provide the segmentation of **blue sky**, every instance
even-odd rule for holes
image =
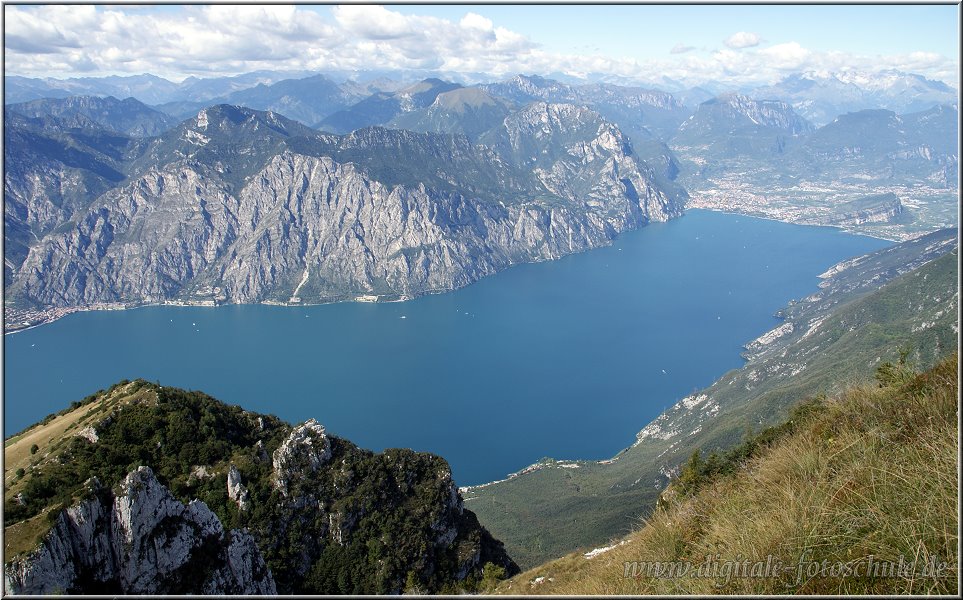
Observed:
[[[257,69],[334,71],[382,68],[436,72],[454,78],[500,77],[520,72],[562,72],[577,77],[601,72],[624,80],[653,81],[663,76],[691,83],[713,80],[736,84],[772,82],[792,72],[898,69],[958,84],[959,7],[955,5],[797,5],[757,6],[668,5],[617,6],[419,5],[331,7],[292,6],[5,6],[7,74],[61,77],[150,72],[176,80],[188,76],[228,75]]]
[[[560,6],[549,7],[512,5],[440,6],[393,6],[396,11],[407,14],[426,14],[457,20],[470,10],[491,19],[494,23],[526,34],[553,50],[566,51],[583,44],[598,47],[607,53],[650,57],[666,53],[678,43],[698,47],[719,48],[725,38],[738,31],[756,32],[772,43],[795,41],[813,50],[884,54],[926,51],[952,56],[958,54],[958,7],[954,5],[935,6],[851,5],[832,6],[816,5],[748,6],[744,5]]]

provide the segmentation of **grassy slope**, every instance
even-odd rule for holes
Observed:
[[[707,399],[689,409],[680,402],[654,422],[661,429],[620,454],[613,463],[579,462],[579,468],[561,468],[551,465],[500,483],[464,491],[466,502],[492,534],[506,544],[506,549],[523,569],[578,549],[590,549],[633,529],[651,509],[667,481],[667,477],[696,447],[705,450],[733,446],[748,432],[784,420],[790,406],[808,396],[831,392],[870,376],[880,361],[895,360],[901,347],[911,350],[910,360],[927,367],[957,347],[958,268],[955,251],[862,296],[851,292],[808,337],[779,351],[756,358],[692,397],[705,393]]]
[[[498,587],[502,593],[603,594],[759,594],[792,593],[815,594],[958,593],[957,472],[959,375],[956,353],[918,377],[903,371],[888,387],[868,386],[851,388],[831,399],[816,401],[788,434],[740,466],[734,474],[714,479],[690,496],[674,493],[678,486],[670,487],[669,499],[642,528],[592,558],[575,553],[516,576]],[[643,572],[624,565],[632,561],[690,561],[696,569],[709,555],[716,561],[765,561],[771,555],[789,567],[774,577],[680,577],[631,576]],[[917,561],[917,573],[893,577],[835,576],[808,572],[810,561],[848,564],[854,570],[868,564],[870,555],[876,561]],[[919,571],[933,558],[947,564],[943,577],[921,577]],[[801,577],[797,565],[806,566]]]

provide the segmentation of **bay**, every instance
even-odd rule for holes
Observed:
[[[741,346],[779,323],[772,313],[817,289],[818,275],[839,261],[884,247],[890,242],[819,227],[800,226],[730,214],[691,209],[684,217],[621,235],[613,245],[545,263],[518,265],[460,290],[399,303],[349,303],[299,307],[248,305],[216,307],[145,307],[123,311],[75,313],[48,325],[4,337],[4,436],[8,436],[87,395],[123,379],[141,378],[187,389],[199,389],[223,401],[297,422],[314,417],[332,432],[373,450],[402,446],[446,457],[460,486],[497,480],[546,456],[562,459],[607,459],[633,442],[635,433],[671,404],[742,364]]]

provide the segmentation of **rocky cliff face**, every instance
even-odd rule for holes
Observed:
[[[203,502],[195,500],[186,506],[171,496],[170,492],[158,482],[150,468],[142,466],[128,475],[114,492],[99,486],[95,479],[87,485],[90,497],[61,512],[36,551],[5,565],[5,587],[7,592],[18,594],[87,593],[156,594],[276,594],[275,583],[251,535],[241,530],[225,531],[218,519]]]
[[[828,224],[839,226],[855,226],[868,223],[885,223],[892,222],[900,218],[904,213],[904,209],[900,200],[895,194],[889,193],[866,198],[844,204],[836,209],[827,220]]]
[[[292,138],[265,115],[239,108],[205,110],[204,119],[177,128],[145,154],[154,164],[96,201],[65,230],[49,235],[31,249],[10,286],[12,294],[46,307],[106,302],[155,302],[171,299],[236,302],[283,301],[318,302],[349,299],[361,294],[406,297],[460,287],[514,263],[545,260],[606,244],[620,232],[682,214],[681,202],[667,197],[653,182],[652,173],[637,159],[619,129],[586,108],[538,103],[511,116],[483,139],[488,146],[472,145],[463,138],[372,129],[343,136],[306,137],[299,127]],[[245,130],[251,152],[238,151],[241,125]],[[250,176],[239,178],[236,167],[256,169]],[[230,130],[230,143],[220,140]]]
[[[518,75],[507,81],[480,86],[489,93],[525,104],[534,101],[575,104],[589,107],[617,125],[637,143],[647,139],[667,139],[672,136],[679,124],[692,113],[676,96],[656,90],[634,87],[628,87],[599,83],[574,86],[536,76]]]
[[[95,128],[84,133],[66,130],[66,125],[55,117],[33,118],[10,112],[4,118],[4,265],[5,279],[8,284],[28,253],[32,244],[66,222],[77,212],[86,209],[93,200],[123,180],[121,163],[133,141]]]
[[[755,100],[739,94],[725,94],[700,106],[700,110],[709,110],[716,111],[732,119],[745,119],[756,125],[781,131],[791,135],[796,135],[811,132],[815,129],[809,122],[797,115],[791,106],[784,102],[772,100]],[[685,129],[687,125],[683,124],[679,129]]]

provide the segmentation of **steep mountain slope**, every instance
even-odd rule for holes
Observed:
[[[162,168],[179,161],[186,161],[200,169],[207,168],[217,173],[217,177],[237,186],[263,167],[269,160],[283,149],[287,140],[300,136],[316,136],[317,132],[300,123],[270,111],[263,112],[232,105],[217,105],[198,112],[194,117],[183,122],[160,137],[147,141],[143,150],[126,169],[130,179],[152,170]]]
[[[420,132],[457,133],[465,135],[474,141],[483,133],[499,125],[511,111],[513,107],[509,102],[493,96],[478,88],[460,88],[438,95],[432,103],[426,108],[401,114],[390,121],[386,126]]]
[[[702,161],[746,155],[769,155],[782,153],[794,138],[812,131],[813,126],[797,115],[788,104],[775,101],[757,101],[738,94],[727,94],[701,103],[695,114],[682,123],[672,139],[672,145],[674,149],[699,156]]]
[[[817,295],[786,308],[786,322],[748,345],[747,365],[723,376],[710,387],[683,398],[639,432],[636,443],[609,461],[543,461],[506,480],[464,490],[466,501],[524,569],[572,550],[603,545],[614,536],[626,533],[638,517],[648,515],[669,477],[692,451],[732,448],[750,430],[783,421],[790,406],[808,396],[831,391],[870,375],[881,362],[895,359],[899,349],[907,349],[915,364],[928,367],[957,348],[959,299],[957,263],[957,233],[955,229],[889,248],[830,270],[829,284]]]
[[[572,202],[581,201],[592,207],[607,207],[609,214],[632,212],[637,204],[647,214],[651,210],[656,214],[664,214],[664,196],[655,193],[646,180],[648,168],[631,159],[632,149],[621,131],[592,110],[574,105],[536,102],[507,117],[501,126],[486,133],[480,139],[481,143],[492,147],[501,157],[532,170],[538,180],[549,192]]]
[[[650,111],[665,109],[675,113],[682,108],[668,95],[650,91],[600,85],[574,88],[539,78],[519,76],[503,84],[461,88],[439,94],[431,106],[399,115],[386,124],[390,127],[445,133],[463,133],[473,140],[480,140],[484,143],[493,143],[493,136],[487,132],[501,129],[502,121],[514,113],[531,114],[530,104],[540,105],[561,103],[589,107],[590,112],[596,112],[604,119],[615,124],[632,145],[633,154],[652,169],[652,176],[662,190],[677,202],[684,203],[687,196],[683,187],[675,182],[678,172],[678,163],[671,149],[642,124],[643,115],[641,105],[645,106],[646,116]],[[518,106],[504,97],[493,95],[494,91],[519,100],[523,106]],[[675,127],[678,121],[672,120],[671,128]]]
[[[430,78],[395,92],[378,92],[341,111],[334,112],[317,123],[316,127],[322,130],[341,134],[350,132],[367,126],[382,125],[403,114],[427,108],[434,103],[439,94],[458,89],[460,85],[432,78]]]
[[[5,242],[4,265],[4,281],[9,284],[29,252],[30,245],[70,220],[76,212],[83,210],[98,196],[124,179],[124,166],[136,150],[136,142],[124,136],[98,128],[95,123],[89,122],[81,129],[71,129],[56,117],[29,118],[15,113],[7,113],[4,125],[4,238]]]
[[[518,75],[506,81],[478,86],[489,93],[523,105],[533,102],[563,103],[586,106],[616,125],[630,141],[637,156],[653,169],[653,174],[661,187],[676,200],[682,202],[687,198],[686,190],[676,182],[679,171],[679,164],[674,152],[664,141],[669,139],[691,111],[672,95],[658,90],[603,84],[574,86],[538,76]]]
[[[169,299],[237,302],[338,300],[373,294],[397,298],[460,287],[514,263],[548,259],[608,243],[618,232],[681,214],[681,204],[663,195],[616,128],[591,111],[542,103],[507,120],[489,136],[496,149],[473,145],[463,137],[366,128],[344,137],[324,135],[272,113],[227,106],[212,107],[158,138],[146,142],[126,168],[128,178],[56,232],[33,246],[9,289],[8,296],[44,307],[105,302],[156,302]]]
[[[34,118],[53,117],[59,120],[62,127],[69,128],[88,128],[92,124],[102,129],[135,137],[147,137],[159,135],[179,122],[176,119],[149,107],[132,97],[122,100],[109,96],[104,98],[88,96],[72,96],[64,99],[44,99],[4,106],[7,111]]]
[[[877,370],[878,385],[850,388],[834,397],[810,399],[793,410],[790,419],[751,438],[725,455],[693,455],[660,500],[660,506],[637,531],[604,547],[544,564],[501,584],[498,591],[510,594],[815,594],[957,594],[959,582],[957,445],[958,441],[958,353],[954,353],[927,372],[916,376],[903,365],[886,363]]]
[[[226,533],[218,519],[202,501],[194,500],[186,506],[178,501],[158,482],[151,469],[143,466],[125,476],[117,491],[101,487],[99,481],[91,479],[82,491],[87,498],[66,510],[48,512],[47,517],[54,519],[51,530],[32,554],[6,565],[4,586],[8,592],[27,594],[91,593],[181,594],[202,592],[208,594],[276,594],[276,585],[252,537],[245,531],[235,529]]]
[[[652,137],[667,140],[691,111],[671,94],[657,90],[600,83],[575,86],[534,75],[530,76],[518,75],[506,81],[479,86],[489,93],[522,104],[538,101],[578,104],[588,106],[616,124],[635,141]]]
[[[137,381],[125,382],[91,396],[14,437],[5,444],[5,573],[8,591],[37,594],[49,591],[135,593],[267,592],[296,593],[396,593],[413,586],[430,591],[472,589],[488,562],[512,573],[518,568],[469,511],[464,509],[446,462],[437,456],[393,449],[375,455],[329,433],[313,420],[293,427],[271,416],[254,414],[219,402],[203,394]]]

